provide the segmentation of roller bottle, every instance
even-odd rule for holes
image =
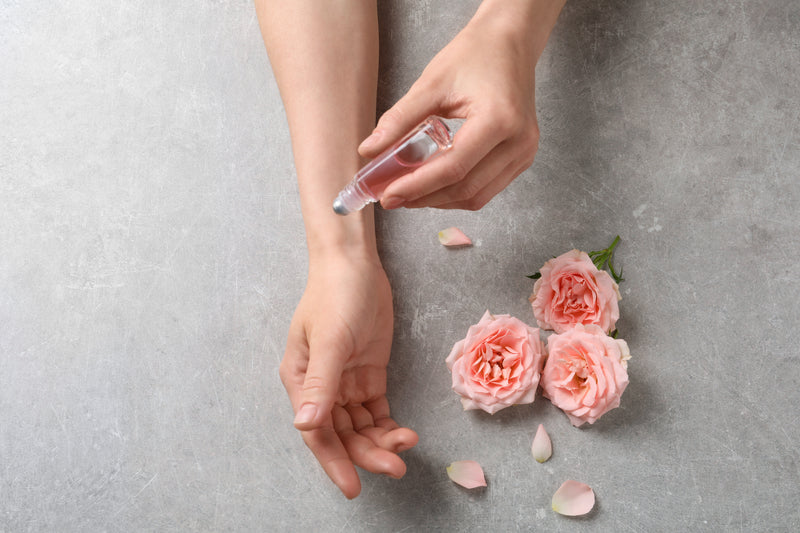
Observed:
[[[369,203],[379,201],[388,185],[396,179],[411,172],[451,147],[454,135],[464,121],[460,119],[446,119],[435,116],[430,116],[405,136],[368,163],[356,174],[352,181],[338,195],[333,204],[333,209],[337,214],[344,215],[360,210]]]

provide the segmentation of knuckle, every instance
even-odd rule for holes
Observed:
[[[318,376],[310,375],[306,375],[303,385],[303,392],[305,393],[309,392],[318,393],[325,391],[326,387],[326,382],[322,377]]]
[[[473,182],[467,182],[461,189],[458,196],[460,200],[467,202],[471,202],[477,197],[481,190],[480,184]]]
[[[523,155],[522,162],[522,166],[523,170],[529,168],[533,163],[535,159],[536,151],[535,146],[533,149],[526,151]]]
[[[509,121],[505,119],[501,119],[495,128],[494,134],[500,139],[507,140],[513,138],[516,134],[516,128]]]
[[[520,172],[517,175],[517,176],[532,166],[534,161],[534,157],[533,156],[529,156],[524,159],[522,163]]]
[[[495,125],[496,131],[497,134],[505,138],[511,137],[517,134],[519,126],[518,123],[519,119],[517,113],[510,108],[506,107],[496,111],[497,121]]]
[[[479,197],[472,197],[464,202],[464,209],[471,211],[477,211],[484,207],[487,201]]]
[[[527,122],[525,118],[527,114],[523,108],[513,99],[504,97],[496,101],[492,107],[491,112],[496,118],[496,127],[502,132],[509,136],[515,135],[519,133]]]
[[[467,170],[464,164],[461,160],[454,158],[446,167],[443,171],[442,177],[444,185],[453,185],[463,180],[467,174]]]
[[[523,133],[523,137],[525,144],[531,148],[535,152],[538,148],[539,143],[540,139],[540,132],[537,126],[533,125],[533,126],[526,128]]]
[[[514,132],[515,128],[514,123],[516,119],[508,110],[502,107],[496,107],[489,111],[494,120],[486,124],[486,132],[487,136],[497,139],[505,139],[511,136]]]
[[[539,141],[539,134],[537,129],[528,129],[523,135],[520,141],[520,156],[521,160],[525,169],[532,165],[538,151]]]

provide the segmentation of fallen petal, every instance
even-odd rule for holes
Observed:
[[[447,246],[460,246],[471,245],[472,241],[462,231],[455,227],[452,227],[447,229],[443,230],[438,233],[438,238],[441,244]]]
[[[541,463],[546,461],[552,456],[552,445],[551,440],[543,425],[539,424],[538,428],[533,441],[532,448],[532,453],[535,460]]]
[[[448,475],[452,481],[466,488],[470,489],[487,485],[485,479],[483,471],[480,465],[475,461],[467,460],[452,462],[446,469]]]
[[[595,503],[595,496],[593,491],[588,485],[572,480],[568,480],[563,483],[553,496],[552,501],[552,509],[560,514],[568,516],[579,516],[588,513],[593,507]]]

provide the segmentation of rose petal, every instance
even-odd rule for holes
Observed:
[[[472,242],[462,231],[455,227],[451,227],[441,231],[438,234],[439,241],[442,245],[449,246],[460,246],[471,245]]]
[[[452,462],[446,469],[448,475],[452,481],[468,489],[485,486],[487,485],[485,479],[483,471],[481,467],[476,461],[466,460]]]
[[[572,480],[568,480],[563,483],[553,496],[552,501],[552,509],[560,514],[568,516],[577,516],[586,514],[592,509],[595,503],[595,496],[593,491],[588,485]]]
[[[552,456],[552,447],[551,440],[543,425],[539,424],[538,428],[533,441],[532,450],[533,457],[540,463],[547,461]]]

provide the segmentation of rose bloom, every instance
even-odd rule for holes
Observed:
[[[534,401],[544,357],[544,348],[538,330],[509,315],[493,315],[487,310],[479,322],[469,328],[466,338],[456,343],[445,362],[452,373],[452,389],[461,396],[464,409],[482,409],[491,414],[511,405],[530,403]]]
[[[548,339],[548,356],[541,379],[544,396],[565,412],[574,426],[579,426],[586,422],[593,423],[606,412],[619,406],[620,398],[628,383],[627,364],[630,354],[627,344],[624,340],[611,338],[604,333],[600,327],[593,325],[585,326],[579,325],[565,333],[551,335]]]
[[[573,250],[546,262],[540,271],[541,277],[535,282],[530,301],[539,327],[562,333],[577,324],[594,324],[599,326],[607,333],[613,330],[619,317],[618,302],[621,298],[617,284],[606,271],[599,271],[587,254],[578,250]]]

